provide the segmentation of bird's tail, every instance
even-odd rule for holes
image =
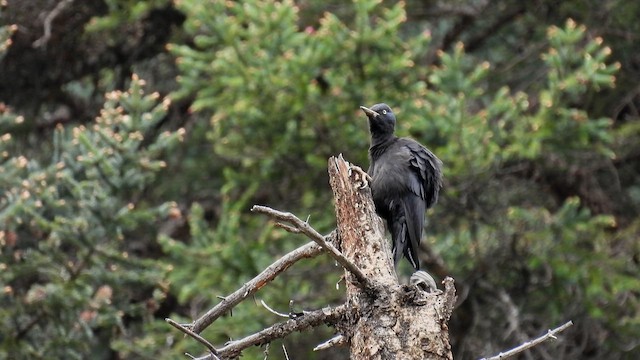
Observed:
[[[410,262],[416,271],[420,269],[418,254],[418,251],[422,236],[423,228],[424,224],[425,204],[423,200],[417,196],[412,194],[405,197],[403,202],[404,206],[404,211],[406,215],[406,237],[404,242],[405,246],[403,249],[404,254]]]
[[[406,248],[407,232],[406,220],[403,213],[401,216],[397,216],[389,225],[390,230],[392,237],[392,250],[395,266],[399,263]]]
[[[392,237],[394,263],[397,266],[403,255],[407,258],[415,270],[420,270],[418,254],[418,250],[422,235],[424,222],[425,204],[423,200],[411,193],[400,201],[395,208],[390,211],[392,217],[388,220],[388,224]]]

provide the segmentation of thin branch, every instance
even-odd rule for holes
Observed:
[[[211,324],[219,317],[229,311],[235,306],[246,298],[252,295],[265,285],[271,281],[278,275],[286,270],[296,262],[304,258],[312,258],[320,254],[323,250],[316,243],[310,242],[288,253],[272,264],[255,277],[246,283],[239,289],[227,296],[222,301],[212,308],[199,318],[192,323],[191,330],[195,333],[199,333]],[[336,236],[334,231],[326,237],[328,238]]]
[[[185,327],[180,324],[169,318],[165,318],[165,321],[171,325],[179,330],[195,339],[206,347],[210,352],[214,359],[217,358],[218,352],[212,344],[202,337]]]
[[[55,7],[45,18],[44,23],[44,35],[32,43],[34,48],[37,48],[46,45],[51,37],[51,26],[53,21],[63,10],[74,2],[74,0],[61,0]]]
[[[506,352],[497,355],[492,357],[480,359],[483,360],[499,360],[508,358],[520,353],[541,343],[545,341],[550,338],[557,339],[555,335],[556,334],[563,331],[574,324],[571,320],[563,325],[552,330],[550,330],[545,334],[533,340],[526,342],[521,345]]]
[[[290,318],[289,314],[280,313],[268,306],[264,300],[260,300],[261,303],[263,307],[267,309],[270,312],[278,316],[285,318]]]
[[[255,205],[250,211],[265,214],[279,221],[287,222],[296,232],[300,232],[304,234],[319,245],[326,251],[341,265],[347,270],[354,275],[358,282],[366,288],[370,288],[370,281],[362,271],[339,251],[330,243],[326,241],[325,237],[319,233],[311,226],[294,215],[288,212],[282,212],[268,207]]]
[[[283,229],[287,231],[288,232],[296,234],[301,233],[300,229],[296,228],[293,226],[282,223],[275,223],[275,226]]]
[[[309,328],[317,326],[323,323],[330,324],[334,324],[347,316],[353,316],[358,309],[348,304],[344,304],[336,307],[330,307],[308,312],[303,316],[273,325],[256,333],[241,339],[229,342],[226,346],[218,349],[218,356],[223,359],[239,357],[242,351],[247,348],[267,344],[276,339],[283,338],[295,331],[302,331]],[[211,354],[198,358],[198,360],[214,360]]]
[[[340,346],[345,345],[347,341],[345,336],[341,334],[339,334],[328,340],[320,344],[313,348],[313,351],[316,351],[325,350],[335,346]]]

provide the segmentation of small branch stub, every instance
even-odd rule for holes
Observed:
[[[329,348],[337,346],[341,346],[345,344],[346,340],[345,336],[342,335],[338,335],[320,344],[313,348],[313,351],[317,351],[329,349]]]

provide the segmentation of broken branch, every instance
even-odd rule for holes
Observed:
[[[563,325],[552,330],[550,330],[545,334],[533,340],[524,343],[519,346],[508,351],[497,355],[492,357],[480,359],[483,360],[499,360],[508,358],[520,353],[541,343],[545,341],[550,338],[556,339],[555,334],[560,332],[573,325],[573,321],[569,321]]]
[[[282,212],[268,207],[255,205],[250,211],[265,214],[279,221],[286,222],[285,226],[277,225],[289,231],[296,233],[303,233],[326,251],[341,265],[348,271],[353,274],[357,281],[365,287],[370,288],[370,281],[366,275],[353,263],[348,259],[330,243],[326,241],[325,237],[319,233],[307,223],[303,221],[291,213],[287,212]]]
[[[218,352],[212,344],[202,337],[189,329],[169,318],[165,318],[165,321],[171,325],[179,330],[195,339],[202,344],[209,350],[211,354],[214,359],[218,356]]]
[[[239,356],[243,350],[252,346],[267,344],[276,339],[283,338],[293,332],[300,331],[325,323],[331,325],[336,323],[343,318],[356,312],[356,309],[348,304],[344,304],[336,307],[328,307],[306,313],[302,316],[279,323],[239,340],[231,341],[225,346],[217,350],[219,358],[235,358]],[[210,354],[196,359],[200,360],[211,360],[216,359]]]
[[[313,348],[313,351],[316,351],[325,350],[335,346],[342,346],[346,344],[347,340],[345,336],[341,334],[338,334],[332,338],[320,344]]]
[[[193,322],[190,329],[195,333],[199,333],[211,324],[219,317],[230,310],[236,305],[246,298],[252,295],[265,285],[274,279],[278,275],[283,272],[296,262],[303,258],[313,258],[322,252],[322,248],[312,241],[290,252],[272,264],[255,277],[246,283],[239,289],[227,296],[219,303]],[[332,237],[336,236],[334,231],[326,237]]]

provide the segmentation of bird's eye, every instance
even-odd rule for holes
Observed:
[[[386,110],[382,110],[382,114],[385,114],[386,116],[387,112]]]

